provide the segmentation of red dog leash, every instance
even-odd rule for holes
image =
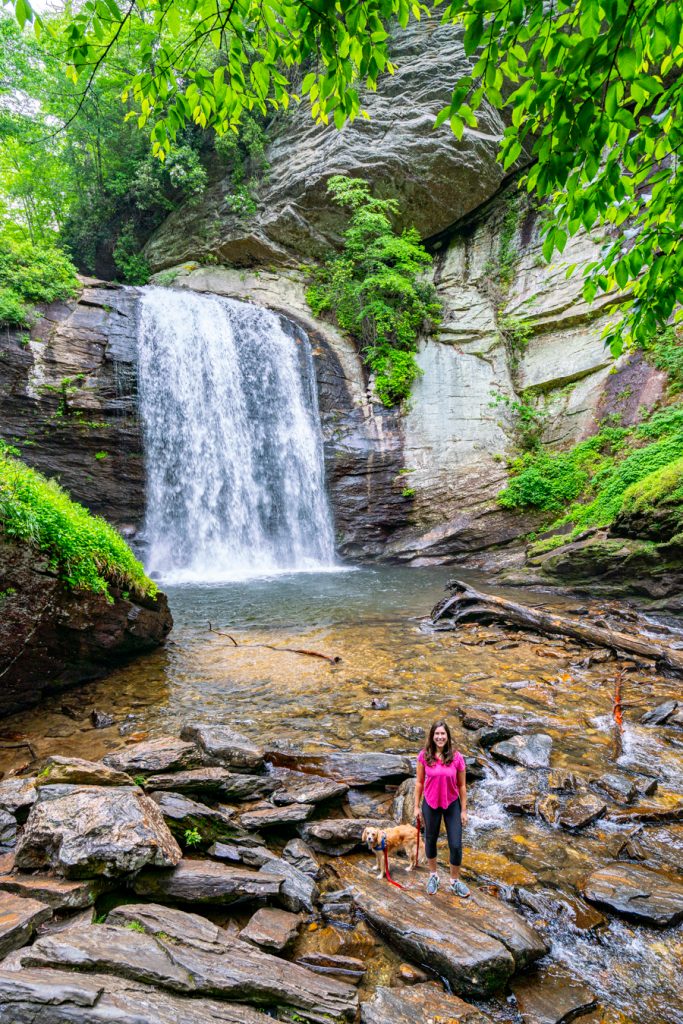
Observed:
[[[386,880],[394,886],[404,891],[408,891],[409,887],[401,884],[392,879],[389,870],[388,857],[388,853],[385,839],[383,843],[385,874]],[[419,859],[419,851],[420,829],[421,820],[419,814],[416,818],[416,833],[417,835],[416,844],[415,867],[417,867]]]

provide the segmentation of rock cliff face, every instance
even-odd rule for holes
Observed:
[[[165,597],[162,593],[155,599],[139,599],[112,589],[112,603],[100,594],[71,593],[49,570],[46,559],[27,546],[0,537],[0,716],[36,703],[43,693],[102,675],[117,661],[150,649],[161,643],[171,629],[172,621]]]

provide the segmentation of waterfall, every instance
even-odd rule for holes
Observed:
[[[265,309],[233,300],[151,286],[142,292],[138,334],[139,399],[146,461],[147,502],[144,532],[147,570],[168,582],[212,582],[280,572],[328,568],[334,564],[334,544],[331,517],[324,487],[323,452],[312,358],[307,338],[288,333],[279,317]]]

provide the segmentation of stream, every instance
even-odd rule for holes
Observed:
[[[51,753],[96,759],[124,742],[174,732],[188,719],[227,722],[270,748],[293,746],[307,750],[366,749],[417,754],[425,727],[437,716],[445,716],[452,725],[457,746],[466,754],[479,754],[473,733],[461,727],[459,708],[501,712],[553,737],[552,768],[571,770],[590,778],[625,767],[658,777],[660,796],[683,793],[683,733],[639,724],[642,713],[680,692],[680,681],[588,648],[492,626],[466,625],[456,633],[426,631],[420,621],[441,596],[452,570],[382,567],[290,574],[213,586],[184,585],[167,588],[176,626],[166,647],[114,671],[108,678],[50,698],[38,708],[4,719],[0,733],[0,768],[6,772],[31,760],[25,741],[38,759]],[[658,932],[610,917],[604,925],[572,919],[571,907],[580,883],[590,870],[615,858],[634,825],[601,820],[574,834],[544,823],[539,817],[512,816],[502,805],[509,794],[527,791],[537,773],[488,760],[484,779],[470,786],[470,813],[464,865],[485,883],[495,878],[501,896],[511,898],[513,885],[522,891],[522,913],[552,940],[551,958],[588,984],[619,1021],[618,1010],[642,1024],[683,1024],[683,927]],[[647,844],[671,872],[683,862],[683,824],[644,825]],[[615,671],[624,668],[625,748],[617,763],[613,759],[611,714]],[[516,598],[576,612],[592,606],[587,600],[528,592]],[[502,1022],[520,1021],[514,1006],[502,999],[486,1011]],[[306,648],[342,658],[339,664],[263,646]],[[94,729],[89,716],[92,709],[114,716],[113,726]],[[387,964],[377,952],[373,979],[381,980]],[[484,576],[465,574],[474,585],[486,585]]]

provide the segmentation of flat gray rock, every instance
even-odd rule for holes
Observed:
[[[264,751],[246,736],[227,726],[208,723],[188,723],[181,730],[181,738],[196,743],[212,761],[233,769],[247,771],[256,771],[264,766]]]
[[[246,867],[234,866],[214,861],[182,859],[175,869],[169,871],[143,870],[132,882],[133,892],[162,901],[203,904],[229,904],[241,899],[265,899],[279,896],[282,886],[282,874],[276,877],[264,871],[258,872]]]
[[[314,879],[318,878],[321,872],[321,868],[319,863],[313,852],[303,840],[294,838],[290,840],[285,846],[282,852],[282,858],[290,863],[296,868]]]
[[[293,1009],[306,1019],[321,1022],[354,1018],[357,1008],[357,994],[352,987],[331,978],[327,978],[264,952],[249,943],[233,938],[212,944],[187,938],[177,932],[183,930],[182,918],[166,922],[175,931],[159,933],[154,936],[124,927],[105,925],[78,926],[53,936],[42,937],[21,955],[22,967],[54,968],[111,974],[145,984],[151,984],[174,993],[233,999],[260,1005]]]
[[[268,804],[240,815],[240,824],[244,829],[255,830],[296,825],[302,823],[312,816],[315,809],[314,804],[293,803],[282,806],[276,806]]]
[[[463,901],[448,892],[445,885],[436,897],[429,897],[424,890],[424,875],[420,873],[408,892],[390,887],[387,882],[343,860],[335,870],[342,881],[351,889],[353,900],[366,919],[388,942],[409,959],[434,971],[444,978],[462,995],[484,997],[505,986],[516,970],[521,970],[546,954],[549,949],[542,937],[521,917],[501,902],[479,890],[473,890],[469,900]]]
[[[539,733],[535,734],[516,735],[501,742],[495,743],[491,748],[491,753],[498,759],[528,768],[547,768],[550,764],[550,757],[552,746],[552,738],[546,734]]]
[[[151,789],[162,791],[169,790],[187,795],[237,801],[258,799],[271,793],[278,783],[268,775],[239,774],[222,767],[205,767],[181,772],[156,774],[150,775],[146,781],[146,786]]]
[[[524,1024],[564,1024],[586,1014],[597,1006],[597,999],[594,993],[577,979],[572,977],[560,968],[553,966],[550,970],[539,976],[533,974],[514,981],[512,987]]]
[[[108,766],[100,762],[93,762],[77,758],[52,756],[47,759],[45,766],[35,780],[36,787],[59,784],[112,786],[133,786],[134,782],[131,776]]]
[[[205,763],[205,756],[195,743],[183,741],[175,737],[161,737],[159,738],[128,745],[107,755],[103,759],[104,764],[119,771],[128,773],[129,775],[159,773],[184,770],[198,767]]]
[[[642,715],[641,722],[648,725],[661,725],[666,724],[670,717],[676,713],[680,705],[679,701],[673,700],[664,702]]]
[[[215,1024],[271,1024],[272,1018],[242,1003],[176,996],[144,984],[108,975],[89,974],[85,975],[50,969],[23,969],[15,971],[0,971],[0,1024],[115,1024]]]
[[[0,958],[5,957],[8,953],[25,945],[32,937],[37,927],[51,917],[53,911],[46,904],[30,898],[23,898],[14,894],[0,892]]]
[[[606,773],[598,777],[591,778],[590,785],[599,791],[606,794],[616,803],[624,805],[632,803],[639,794],[638,786],[632,777],[618,773]]]
[[[591,793],[586,793],[570,798],[559,813],[558,821],[562,827],[572,830],[582,829],[603,816],[607,808],[605,800]]]
[[[227,938],[227,933],[204,917],[174,908],[155,904],[139,903],[141,904],[123,904],[117,907],[108,914],[106,923],[113,926],[133,928],[153,936],[158,934],[169,935],[175,938],[180,938],[184,941],[210,946]]]
[[[277,952],[281,952],[292,943],[298,934],[301,923],[301,917],[297,914],[275,908],[266,907],[258,910],[239,934],[241,940],[249,942],[266,950]]]
[[[323,776],[353,786],[373,785],[380,782],[397,781],[414,773],[413,761],[409,756],[387,754],[376,752],[357,753],[349,752],[339,752],[320,754],[308,754],[297,752],[268,751],[266,757],[277,767],[285,767]]]
[[[226,811],[212,808],[176,792],[151,792],[149,797],[159,808],[173,835],[183,844],[187,830],[196,830],[200,835],[203,843],[207,844],[240,835],[242,830]]]
[[[258,837],[248,837],[232,838],[229,842],[216,842],[207,851],[209,857],[234,864],[243,863],[250,867],[261,867],[277,856],[266,847],[264,841]]]
[[[586,899],[612,911],[635,921],[661,928],[671,926],[683,920],[683,884],[651,870],[624,862],[614,862],[592,872],[583,884],[582,891]]]
[[[266,862],[259,872],[266,874],[270,877],[282,879],[282,883],[278,898],[285,908],[293,912],[304,912],[313,913],[319,898],[319,889],[311,876],[301,871],[285,859],[274,857]]]
[[[93,786],[80,787],[50,786],[41,788],[39,801],[32,807],[16,850],[16,866],[23,870],[52,868],[69,878],[113,877],[138,871],[145,866],[169,867],[177,864],[182,854],[170,832],[157,805],[137,789]]]
[[[377,989],[371,998],[361,1004],[361,1024],[432,1024],[439,1019],[450,1024],[490,1024],[491,1019],[475,1007],[454,995],[446,993],[440,984],[433,982],[426,982],[409,987],[391,988],[382,986]]]
[[[347,784],[322,776],[318,776],[285,768],[274,768],[271,776],[276,787],[273,793],[272,799],[275,804],[282,805],[295,803],[306,804],[317,804],[344,796],[348,789]]]
[[[393,826],[394,822],[375,818],[337,818],[317,820],[307,823],[300,827],[301,836],[315,851],[337,856],[344,855],[350,852],[361,844],[362,833],[366,827],[373,826],[386,827]]]
[[[35,899],[55,910],[76,910],[92,906],[97,898],[111,887],[111,883],[103,879],[71,880],[52,875],[35,873],[31,874],[11,874],[0,876],[0,893],[12,893],[19,897]]]

